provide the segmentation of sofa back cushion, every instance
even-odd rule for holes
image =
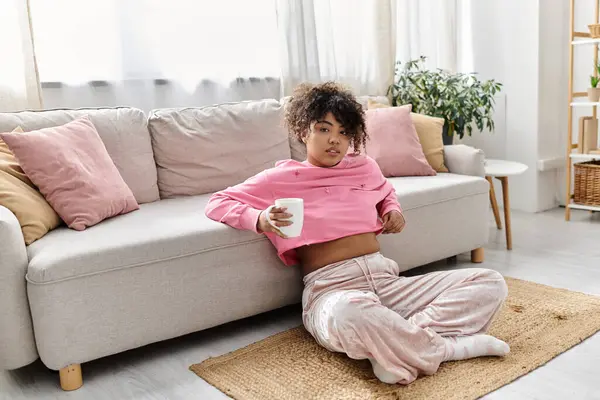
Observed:
[[[64,110],[27,111],[11,113],[0,113],[0,132],[9,132],[19,126],[26,132],[63,125],[69,122],[87,115],[95,127],[111,158],[123,179],[132,191],[137,203],[146,203],[158,200],[157,174],[153,156],[146,118],[142,110],[131,108],[109,108],[91,109]]]
[[[148,123],[158,171],[158,184],[161,198],[169,198],[214,192],[239,183],[265,169],[273,167],[276,161],[290,158],[290,150],[287,133],[283,125],[283,107],[277,100],[250,101],[195,108],[158,109],[151,112]]]
[[[357,102],[361,104],[363,108],[364,111],[366,112],[368,108],[369,102],[375,102],[379,104],[386,105],[390,105],[389,99],[385,96],[357,96]]]

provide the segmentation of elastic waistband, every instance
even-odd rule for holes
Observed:
[[[353,262],[358,262],[359,260],[363,260],[367,262],[373,258],[381,256],[380,252],[376,252],[362,256],[349,259],[330,264],[316,270],[304,276],[303,281],[305,286],[313,282],[318,279],[322,279],[335,272],[339,266],[340,267],[345,266]]]

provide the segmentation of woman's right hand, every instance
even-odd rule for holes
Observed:
[[[292,214],[286,213],[287,209],[284,207],[278,207],[270,207],[265,210],[263,210],[259,216],[257,226],[259,233],[270,232],[274,233],[279,236],[283,238],[287,238],[287,236],[280,231],[277,227],[288,226],[292,225],[292,221],[285,220],[292,217]],[[273,224],[269,223],[269,222],[265,213],[269,212],[269,217]]]

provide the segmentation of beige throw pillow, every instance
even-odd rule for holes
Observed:
[[[0,139],[0,204],[10,210],[17,218],[21,227],[25,242],[28,245],[45,235],[49,231],[55,228],[61,223],[61,219],[25,174],[21,168],[16,158],[5,142]],[[23,132],[19,126],[13,132]]]
[[[449,172],[444,163],[443,133],[444,119],[411,112],[411,117],[419,138],[420,143],[428,163],[437,172]],[[368,109],[385,108],[392,107],[389,105],[378,103],[369,98],[368,103]]]

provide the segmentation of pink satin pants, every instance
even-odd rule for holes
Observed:
[[[379,252],[329,265],[304,276],[303,305],[303,324],[320,345],[334,352],[342,352],[354,359],[374,359],[387,371],[397,377],[400,384],[409,384],[420,375],[430,375],[436,372],[448,351],[444,336],[467,335],[486,332],[507,296],[507,286],[501,274],[492,270],[475,268],[435,272],[413,277],[398,276],[399,270],[397,263],[384,257]]]

